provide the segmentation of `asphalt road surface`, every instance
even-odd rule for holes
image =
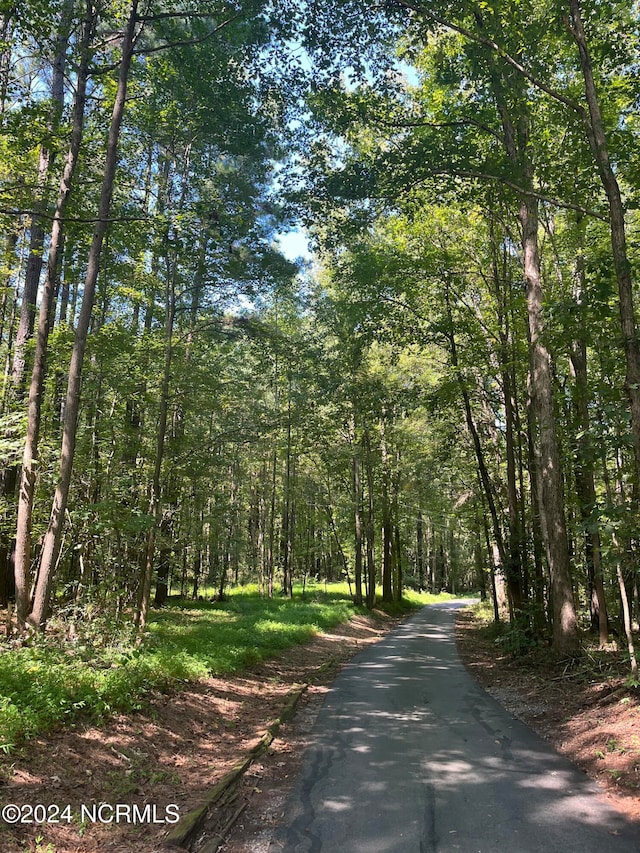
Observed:
[[[318,716],[302,770],[287,804],[288,819],[271,842],[270,851],[335,853],[535,853],[640,853],[640,829],[613,811],[584,774],[557,753],[526,726],[513,718],[469,676],[458,658],[453,633],[454,614],[460,601],[426,607],[379,643],[355,657],[337,678]]]

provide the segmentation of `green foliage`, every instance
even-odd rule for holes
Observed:
[[[271,656],[274,652],[309,639],[314,634],[349,618],[353,611],[353,606],[344,592],[324,593],[321,588],[305,592],[305,597],[284,598],[262,599],[257,591],[234,591],[227,601],[218,603],[198,602],[180,602],[171,604],[165,611],[156,615],[150,626],[148,648],[171,658],[181,655],[208,673],[215,674],[237,671]]]
[[[587,534],[599,533],[606,594],[613,604],[616,561],[626,561],[637,524],[624,370],[606,202],[578,111],[564,103],[567,97],[585,105],[577,48],[557,3],[446,2],[436,7],[313,0],[307,4],[250,2],[229,17],[226,5],[195,0],[188,10],[151,3],[143,11],[123,125],[116,184],[83,373],[76,453],[53,610],[77,635],[67,663],[81,670],[61,679],[51,707],[100,715],[133,685],[236,669],[303,638],[332,617],[309,587],[294,605],[235,596],[227,603],[169,607],[150,624],[144,650],[132,650],[90,606],[100,596],[109,612],[132,604],[149,547],[155,578],[194,596],[243,580],[283,583],[283,577],[340,579],[365,562],[380,576],[383,514],[393,529],[394,572],[409,586],[462,590],[488,576],[493,540],[517,536],[528,600],[549,601],[542,547],[534,559],[537,517],[533,507],[536,424],[528,422],[529,356],[518,217],[525,177],[540,194],[539,245],[544,292],[544,341],[553,363],[555,405],[578,597],[588,598]],[[62,9],[70,8],[67,70],[77,68],[80,5],[53,0],[7,6],[0,46],[1,353],[6,373],[0,458],[9,472],[22,456],[26,399],[8,387],[35,202],[51,210],[69,140],[70,86],[59,123],[50,119],[51,62]],[[98,3],[89,100],[61,267],[60,311],[70,288],[65,322],[51,322],[32,529],[34,558],[47,525],[59,469],[63,398],[94,217],[127,2]],[[619,0],[584,11],[612,160],[620,180],[631,234],[638,225],[637,12]],[[273,248],[285,212],[307,221],[320,256],[303,274]],[[9,553],[15,527],[15,486],[8,475],[0,501],[0,554]],[[580,421],[572,354],[584,347],[589,425]],[[23,653],[42,679],[46,655],[60,667],[57,646],[37,643]],[[520,654],[536,644],[525,629],[513,628],[500,636],[504,648]],[[595,471],[596,497],[585,513],[577,492],[582,470]],[[469,419],[475,426],[489,482],[479,489]],[[96,629],[82,635],[71,601],[81,600]],[[498,505],[485,537],[483,489]],[[38,162],[43,142],[53,156],[40,188]],[[394,613],[418,603],[410,593],[385,607]],[[632,273],[639,270],[637,241],[628,240]],[[86,682],[83,665],[95,659],[95,682]],[[130,649],[113,664],[107,650]],[[518,131],[507,151],[509,123]]]
[[[310,640],[313,636],[351,618],[355,611],[346,584],[310,585],[304,591],[297,585],[293,598],[262,599],[256,587],[236,588],[225,602],[173,601],[169,607],[154,616],[142,646],[135,646],[129,626],[114,627],[114,619],[104,619],[110,626],[110,642],[105,645],[107,630],[94,610],[91,626],[79,631],[71,642],[49,637],[32,639],[30,646],[4,650],[0,657],[0,749],[10,753],[24,740],[57,725],[69,725],[79,718],[97,721],[111,713],[139,711],[152,691],[165,690],[212,675],[239,672],[290,647]],[[410,592],[400,613],[443,598]]]
[[[540,647],[541,643],[540,640],[528,626],[522,626],[516,623],[504,625],[499,635],[495,641],[504,651],[513,656],[519,656],[524,655]]]
[[[48,638],[35,638],[24,648],[6,649],[0,656],[0,750],[11,751],[24,739],[58,724],[67,724],[79,717],[96,720],[114,712],[131,712],[140,708],[151,691],[164,690],[183,682],[240,670],[350,618],[354,610],[343,589],[338,586],[335,590],[309,589],[304,598],[265,600],[255,591],[237,591],[225,603],[189,602],[176,603],[158,615],[150,625],[146,641],[138,649],[133,642],[130,628],[122,626],[116,633],[111,619],[111,642],[105,646],[106,626],[100,624],[96,613],[90,614],[94,624],[70,642]]]

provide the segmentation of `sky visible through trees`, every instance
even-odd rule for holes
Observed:
[[[3,364],[0,502],[0,604],[10,607],[13,633],[40,631],[89,605],[143,629],[153,608],[171,596],[223,595],[232,583],[257,583],[265,596],[292,595],[294,582],[347,579],[357,604],[399,600],[405,587],[455,592],[481,590],[521,644],[549,640],[557,653],[572,653],[584,631],[606,643],[613,629],[623,640],[634,668],[633,629],[638,619],[638,525],[640,509],[640,347],[637,330],[640,16],[637,4],[576,0],[527,3],[333,0],[220,2],[152,0],[7,0],[0,8],[0,345]]]

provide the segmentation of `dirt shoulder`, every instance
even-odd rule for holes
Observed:
[[[200,804],[207,792],[259,741],[270,721],[277,718],[290,691],[311,676],[316,676],[299,704],[295,724],[303,734],[309,709],[322,702],[322,697],[341,666],[363,648],[383,637],[399,620],[378,613],[372,617],[360,616],[239,676],[211,678],[169,693],[154,695],[143,711],[129,716],[115,716],[100,727],[77,724],[30,741],[19,753],[0,756],[0,805],[15,804],[29,823],[10,825],[0,820],[0,851],[8,853],[160,853],[176,812],[182,816]],[[244,783],[254,795],[267,761],[273,765],[268,772],[287,778],[279,764],[297,760],[297,747],[290,743],[284,730],[266,757],[251,768]],[[122,807],[119,821],[114,810],[119,803]],[[29,806],[45,807],[30,813]]]
[[[482,686],[515,716],[524,721],[601,785],[610,804],[634,820],[640,820],[640,709],[638,692],[625,688],[626,670],[618,663],[612,665],[610,654],[605,654],[581,667],[567,669],[566,664],[554,663],[544,652],[515,658],[505,652],[475,621],[471,611],[461,611],[456,621],[456,639],[460,655],[466,667]],[[319,707],[319,703],[312,697],[286,727],[270,752],[246,777],[240,796],[247,805],[220,849],[225,853],[268,853],[273,827],[285,818],[286,797],[299,768],[307,736]]]
[[[526,723],[601,785],[612,805],[632,819],[640,822],[640,691],[624,685],[629,671],[613,651],[588,653],[572,665],[555,661],[543,650],[515,657],[505,652],[491,633],[478,625],[470,611],[462,611],[458,616],[456,631],[458,650],[467,668],[485,689],[516,717]]]
[[[298,705],[294,718],[282,727],[275,741],[245,774],[232,799],[196,841],[195,850],[202,849],[218,836],[224,853],[266,853],[274,826],[283,819],[286,796],[300,767],[302,754],[322,700],[339,669],[360,650],[384,637],[400,620],[381,616],[357,618],[240,676],[213,678],[166,695],[155,695],[146,709],[138,714],[113,718],[100,728],[80,725],[34,740],[19,754],[0,757],[0,803],[70,807],[71,819],[52,824],[0,825],[0,851],[12,853],[167,853],[162,843],[174,825],[163,822],[171,805],[184,815],[202,802],[207,792],[259,741],[270,721],[277,718],[292,688],[315,676]],[[603,671],[590,679],[580,670],[569,670],[538,657],[511,658],[476,626],[466,611],[458,619],[457,640],[463,661],[478,681],[515,715],[527,723],[603,785],[613,805],[640,821],[640,710],[637,695],[625,688],[623,673]],[[116,804],[136,805],[146,818],[140,823],[107,821]],[[102,815],[107,822],[80,820],[80,804],[94,805],[106,803]]]

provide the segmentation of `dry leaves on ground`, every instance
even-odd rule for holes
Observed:
[[[3,805],[45,805],[48,818],[54,814],[48,807],[57,806],[61,811],[69,804],[70,823],[65,817],[57,823],[13,825],[0,822],[0,850],[5,853],[156,853],[172,826],[158,821],[174,815],[166,807],[176,804],[181,815],[198,806],[206,792],[261,738],[269,722],[277,717],[291,687],[323,667],[303,704],[307,706],[324,691],[339,667],[362,648],[378,639],[398,622],[381,614],[371,617],[360,616],[239,676],[211,678],[166,695],[155,695],[143,713],[114,717],[101,727],[77,725],[30,741],[21,752],[0,758],[0,798]],[[145,820],[137,825],[129,823],[126,810],[122,822],[109,821],[115,804],[136,805]],[[80,821],[80,805],[94,806],[103,802],[107,806],[100,813],[107,823]],[[254,767],[249,777],[255,780],[258,769]],[[285,739],[277,746],[286,752]]]
[[[284,819],[284,803],[322,699],[339,667],[367,645],[378,640],[399,621],[378,615],[359,617],[240,676],[210,679],[166,696],[156,695],[144,713],[113,719],[101,728],[80,726],[32,741],[21,754],[1,758],[2,803],[69,803],[76,812],[80,803],[133,803],[156,806],[156,814],[161,818],[167,805],[176,803],[182,815],[199,804],[210,787],[235,765],[260,738],[270,721],[277,717],[291,688],[324,667],[301,701],[294,719],[285,725],[267,753],[254,763],[242,780],[231,810],[238,818],[222,846],[223,853],[266,853],[274,825]],[[457,621],[457,643],[464,662],[478,681],[515,715],[527,723],[603,785],[613,805],[640,821],[640,709],[637,695],[625,687],[622,675],[580,680],[561,665],[531,657],[513,658],[476,630],[471,613],[463,612]],[[5,853],[157,853],[170,827],[162,824],[73,824],[45,826],[0,827],[0,849]],[[220,825],[227,823],[228,815],[220,814]]]

